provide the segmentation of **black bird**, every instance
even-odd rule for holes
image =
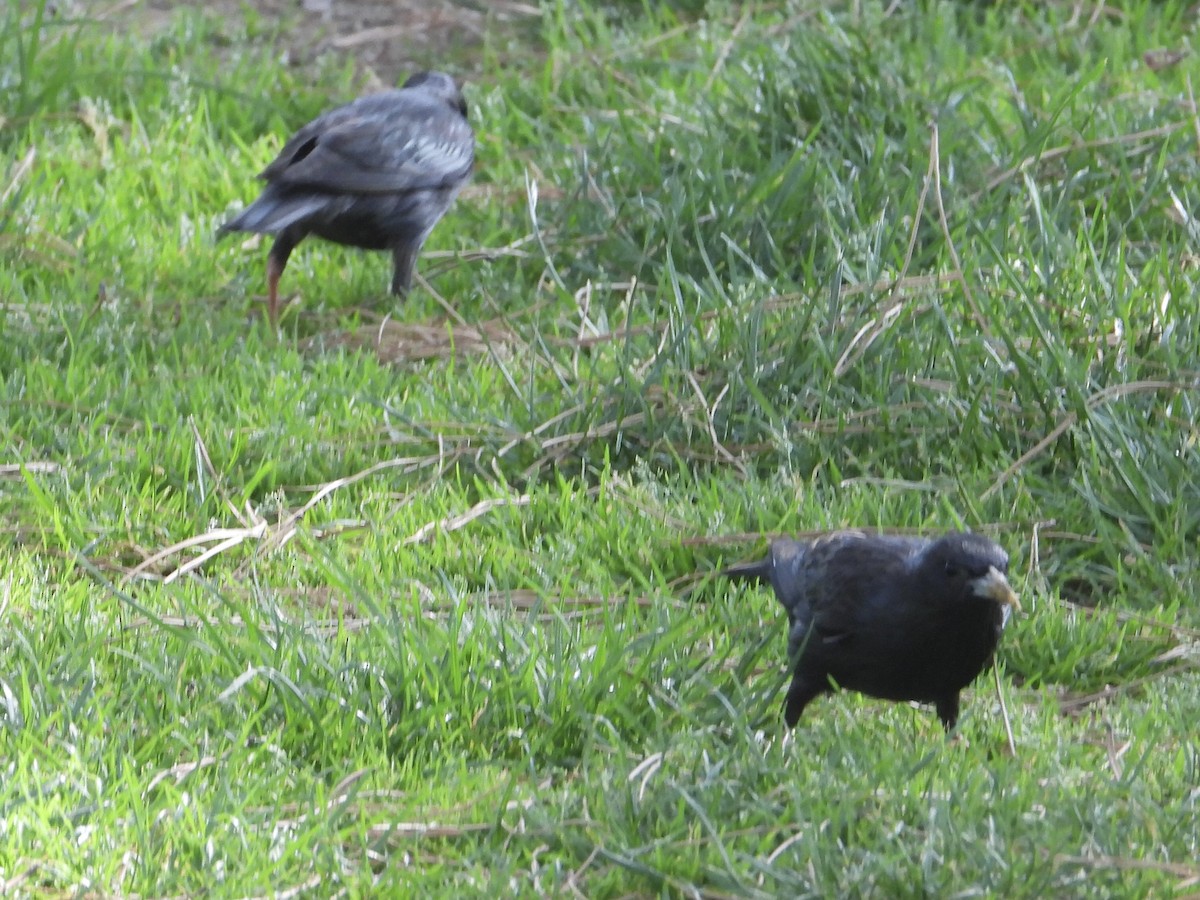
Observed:
[[[959,694],[990,661],[1010,611],[1021,607],[1006,577],[1009,557],[999,545],[984,536],[956,532],[934,540],[842,531],[807,542],[780,540],[773,543],[765,560],[732,566],[720,574],[734,579],[769,583],[790,617],[789,655],[796,665],[785,703],[785,722],[794,727],[808,703],[836,686],[887,700],[932,702],[947,731],[955,725],[959,711]]]
[[[278,283],[294,247],[310,233],[340,244],[375,250],[391,250],[394,258],[393,294],[406,294],[420,248],[471,173],[474,159],[474,133],[467,121],[465,100],[451,76],[438,72],[421,72],[409,78],[403,87],[363,97],[322,115],[300,129],[259,176],[268,183],[256,201],[220,229],[218,236],[235,231],[276,234],[267,265],[269,313],[273,325],[277,319]]]

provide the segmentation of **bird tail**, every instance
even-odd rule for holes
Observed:
[[[748,581],[757,584],[770,582],[773,565],[773,558],[769,555],[760,560],[738,563],[723,570],[719,573],[720,577],[724,577],[736,582],[744,582]]]
[[[748,581],[758,584],[769,584],[777,598],[788,612],[794,626],[800,616],[807,615],[802,611],[806,604],[804,597],[804,581],[801,570],[808,546],[805,542],[790,540],[776,540],[771,543],[767,556],[760,560],[737,564],[724,570],[721,575],[737,581]]]
[[[238,216],[222,225],[217,232],[218,239],[232,232],[246,232],[276,234],[320,211],[327,202],[324,197],[304,196],[283,197],[278,195],[269,188]]]
[[[714,578],[727,578],[734,581],[750,581],[756,583],[762,583],[770,580],[771,559],[769,558],[760,561],[741,563],[704,576],[698,576],[694,579],[688,579],[694,582],[681,594],[681,599],[690,602],[702,588],[707,587]]]
[[[769,584],[779,600],[793,619],[797,614],[794,608],[803,587],[798,574],[808,547],[807,543],[791,540],[774,540],[764,558],[735,564],[717,572],[715,577],[725,578],[735,582],[749,582],[757,585]]]

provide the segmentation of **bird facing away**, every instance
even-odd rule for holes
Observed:
[[[931,702],[947,731],[954,727],[959,714],[959,694],[990,661],[1010,611],[1021,607],[1006,577],[1009,557],[999,545],[984,536],[955,532],[935,540],[842,531],[807,542],[780,539],[772,544],[766,559],[733,566],[720,574],[733,579],[769,583],[789,615],[789,656],[796,664],[785,702],[785,722],[792,728],[813,698],[839,687],[886,700]]]
[[[267,261],[269,315],[273,326],[277,321],[278,283],[293,249],[310,233],[339,244],[374,250],[392,250],[394,261],[392,294],[407,294],[419,249],[470,175],[474,159],[474,135],[466,117],[466,103],[454,80],[441,72],[422,72],[409,77],[403,87],[363,97],[323,114],[299,130],[259,176],[267,183],[260,196],[243,212],[220,229],[218,236],[237,231],[276,235]]]

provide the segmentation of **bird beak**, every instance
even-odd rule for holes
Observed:
[[[1021,607],[1017,596],[1011,587],[1005,575],[993,566],[989,568],[986,574],[973,580],[972,589],[975,594],[993,600],[1003,607],[1009,607],[1020,612]]]

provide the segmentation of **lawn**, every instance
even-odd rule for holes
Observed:
[[[1197,8],[1188,2],[835,2],[615,4],[551,1],[454,52],[414,46],[413,61],[462,76],[477,140],[476,176],[428,242],[408,301],[387,296],[391,258],[307,240],[293,255],[280,289],[291,298],[277,333],[264,318],[266,242],[213,234],[257,193],[255,175],[299,125],[381,81],[347,51],[297,61],[280,51],[290,20],[183,8],[154,30],[95,16],[80,5],[0,1],[0,892],[20,896],[226,896],[1163,897],[1200,893],[1200,262],[1200,118],[1195,99]],[[770,592],[711,579],[721,565],[759,555],[769,537],[848,527],[930,535],[967,527],[1002,543],[1023,605],[949,739],[930,709],[840,694],[815,701],[793,733],[782,724],[787,619]]]

